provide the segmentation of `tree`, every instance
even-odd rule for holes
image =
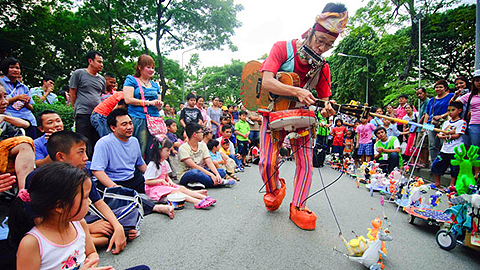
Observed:
[[[226,104],[238,104],[240,101],[240,81],[243,68],[246,64],[238,60],[233,60],[232,58],[231,62],[220,67],[216,66],[212,67],[208,67],[201,71],[202,75],[201,80],[194,83],[191,90],[196,90],[198,94],[205,95],[205,99],[208,100],[214,96],[218,96],[225,101]]]

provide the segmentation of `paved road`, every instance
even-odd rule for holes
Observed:
[[[195,210],[192,205],[188,205],[185,210],[177,211],[173,221],[164,215],[154,214],[146,217],[141,228],[141,235],[129,244],[121,255],[112,255],[100,251],[101,265],[113,265],[117,269],[122,269],[139,264],[149,265],[152,269],[367,269],[362,266],[349,260],[337,252],[333,251],[333,246],[344,252],[344,247],[338,236],[339,232],[323,192],[311,198],[308,203],[308,207],[317,213],[318,218],[316,231],[304,231],[296,227],[289,219],[289,205],[292,195],[292,179],[295,166],[293,161],[285,163],[281,169],[281,176],[287,179],[287,195],[283,204],[278,211],[271,213],[265,210],[262,199],[263,194],[258,193],[261,183],[258,167],[254,166],[239,174],[242,180],[233,188],[213,189],[209,191],[211,196],[218,200],[217,204],[212,210]],[[405,213],[399,212],[392,224],[391,231],[394,241],[387,243],[389,255],[385,262],[386,269],[480,269],[480,253],[465,247],[457,246],[453,251],[447,252],[438,247],[434,236],[438,229],[418,220],[414,226],[407,222]],[[345,176],[327,190],[342,230],[347,239],[352,238],[351,230],[365,236],[372,219],[384,212],[392,221],[396,208],[388,203],[384,208],[380,205],[378,193],[372,198],[364,188],[357,189],[352,179]],[[321,171],[326,184],[332,181],[340,174],[326,166]],[[311,191],[318,190],[321,186],[319,174],[315,168],[314,179]]]

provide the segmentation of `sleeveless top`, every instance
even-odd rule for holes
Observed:
[[[27,234],[34,236],[37,240],[39,244],[41,263],[40,270],[48,269],[57,270],[75,269],[79,269],[85,260],[86,259],[85,250],[85,240],[86,238],[84,230],[79,221],[73,221],[72,223],[77,233],[76,238],[71,243],[63,245],[56,244],[47,239],[36,227],[33,227]]]

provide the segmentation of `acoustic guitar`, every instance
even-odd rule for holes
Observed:
[[[240,96],[246,108],[252,111],[281,111],[296,108],[298,101],[297,97],[283,96],[272,96],[266,91],[262,89],[262,79],[263,75],[260,71],[261,65],[259,61],[254,60],[248,62],[243,69],[241,79],[241,89]],[[351,104],[342,105],[333,103],[330,103],[335,111],[357,117],[368,116],[369,112],[369,107]],[[291,72],[278,72],[276,75],[276,79],[285,84],[299,87],[300,81],[298,74]],[[317,100],[315,105],[322,108],[325,107],[325,100]]]

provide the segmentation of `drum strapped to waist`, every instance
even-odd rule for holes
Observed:
[[[289,110],[269,112],[269,127],[271,131],[277,130],[294,131],[300,129],[309,128],[315,125],[316,121],[314,112],[308,109],[289,109]]]

